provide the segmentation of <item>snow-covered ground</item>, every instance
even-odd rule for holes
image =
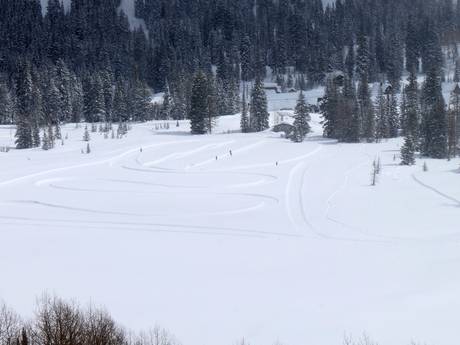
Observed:
[[[190,136],[187,122],[182,122],[178,129],[172,121],[170,130],[154,131],[155,123],[137,124],[125,139],[105,139],[99,134],[92,134],[91,154],[81,154],[83,129],[68,125],[62,131],[70,137],[65,144],[47,152],[38,149],[0,153],[0,297],[25,315],[30,315],[35,297],[44,291],[52,291],[61,296],[104,305],[125,325],[134,329],[147,328],[157,324],[170,329],[186,345],[233,344],[243,337],[252,345],[273,344],[277,341],[287,345],[341,344],[344,333],[359,335],[365,332],[382,344],[409,344],[412,339],[435,345],[457,345],[460,278],[460,160],[445,161],[427,160],[429,172],[423,172],[421,159],[415,167],[399,167],[400,139],[377,144],[340,144],[322,138],[318,115],[313,117],[314,132],[303,144],[294,144],[270,132],[251,134],[225,134],[239,128],[239,116],[221,118],[214,135]],[[271,110],[294,105],[296,95],[270,95]],[[377,187],[370,187],[371,164],[379,156],[383,167]],[[0,126],[0,145],[9,144],[13,130]],[[320,92],[312,92],[307,95],[311,102]]]

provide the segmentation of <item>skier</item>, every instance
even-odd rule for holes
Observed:
[[[232,150],[230,150],[229,153],[232,158],[233,155]]]

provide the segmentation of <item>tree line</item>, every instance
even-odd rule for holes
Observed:
[[[258,113],[247,125],[243,123],[244,131],[261,130],[266,127],[264,101],[256,87],[251,91],[262,106],[252,110],[240,100],[241,83],[245,85],[270,77],[284,90],[292,88],[303,90],[325,84],[329,94],[335,93],[345,115],[336,118],[329,116],[325,118],[327,135],[345,141],[370,140],[375,127],[377,137],[391,136],[397,119],[393,115],[388,124],[371,121],[368,83],[388,82],[396,95],[400,92],[403,71],[428,73],[443,64],[442,46],[449,47],[449,55],[454,61],[458,60],[457,42],[460,30],[460,4],[452,0],[433,1],[415,0],[340,0],[324,7],[321,0],[234,1],[226,0],[136,0],[136,15],[145,21],[145,28],[132,29],[126,16],[119,8],[121,0],[72,0],[67,12],[60,0],[49,0],[46,11],[42,11],[40,0],[0,1],[0,124],[18,124],[17,147],[22,148],[38,146],[39,131],[53,127],[56,132],[60,123],[77,121],[97,122],[142,121],[152,119],[193,119],[201,108],[198,128],[191,128],[194,133],[209,131],[215,114],[224,115],[246,110]],[[328,77],[338,71],[346,73],[343,83],[338,91]],[[162,105],[152,105],[147,100],[153,92],[165,92]],[[206,99],[197,104],[197,94],[205,92],[197,86],[204,75],[207,80]],[[460,63],[457,62],[456,77],[460,78]],[[437,74],[443,81],[444,71],[441,67]],[[396,97],[390,96],[391,106],[395,105]],[[334,108],[333,101],[324,107]]]
[[[92,306],[84,308],[73,302],[66,301],[60,298],[44,295],[38,301],[32,318],[27,320],[22,319],[19,315],[5,305],[0,303],[0,345],[176,345],[180,343],[166,330],[156,327],[147,332],[135,333],[126,329],[116,322],[105,309]]]

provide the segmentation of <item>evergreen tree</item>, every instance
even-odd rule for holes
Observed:
[[[261,79],[257,79],[251,93],[250,119],[250,126],[254,131],[258,132],[263,131],[269,128],[269,114],[267,108],[267,100]]]
[[[361,120],[359,114],[358,103],[356,97],[356,93],[354,85],[349,78],[345,78],[345,85],[344,83],[342,102],[339,110],[341,113],[339,124],[340,131],[339,138],[340,141],[354,143],[360,141],[361,125]]]
[[[387,96],[386,106],[387,110],[388,128],[388,137],[390,138],[394,138],[398,136],[399,124],[400,123],[399,119],[399,115],[397,99],[393,89],[393,87]]]
[[[305,97],[302,91],[301,91],[298,99],[294,114],[294,120],[293,124],[294,128],[294,133],[290,140],[297,142],[302,142],[310,131],[310,126],[308,122],[310,118],[307,104],[306,103]]]
[[[128,111],[126,97],[127,99],[126,91],[126,87],[123,81],[119,79],[116,84],[114,95],[113,106],[112,117],[114,121],[126,121],[128,118]]]
[[[439,75],[439,70],[434,66],[429,72],[426,78],[422,94],[422,104],[421,147],[421,151],[424,156],[435,158],[445,158],[447,154],[447,120],[444,100],[442,94],[441,83],[441,79]]]
[[[374,109],[371,98],[371,94],[369,89],[369,85],[367,80],[367,76],[364,74],[362,74],[358,86],[358,95],[357,95],[359,107],[359,112],[360,118],[362,122],[362,137],[368,142],[373,142],[375,139],[375,114]]]
[[[253,67],[251,55],[251,44],[250,39],[248,35],[246,35],[243,39],[241,45],[240,51],[241,57],[241,79],[246,82],[252,80],[253,76]]]
[[[404,165],[414,165],[415,163],[415,154],[416,146],[414,141],[411,135],[410,134],[405,137],[404,144],[401,149],[401,164]]]
[[[377,120],[376,127],[376,136],[377,142],[384,138],[389,138],[389,128],[387,115],[385,98],[383,90],[383,86],[384,85],[380,84],[378,94],[376,101],[376,116]]]
[[[16,136],[16,147],[19,149],[25,149],[33,147],[32,129],[33,121],[32,114],[33,116],[33,87],[29,64],[26,63],[22,65],[17,74],[16,81],[17,105],[17,119],[16,123],[17,127]]]
[[[338,113],[340,98],[340,93],[337,85],[332,78],[329,78],[326,83],[325,94],[322,100],[320,105],[320,109],[323,119],[322,123],[324,131],[324,136],[328,138],[337,138],[338,126]]]
[[[200,71],[195,75],[192,87],[191,106],[189,116],[190,121],[191,125],[191,134],[206,134],[206,119],[208,112],[208,81],[206,75]]]
[[[248,133],[250,130],[250,123],[248,113],[248,104],[246,98],[246,90],[243,90],[242,101],[242,111],[241,115],[240,126],[242,133]]]
[[[418,91],[417,75],[412,71],[408,79],[408,84],[405,88],[405,105],[403,109],[403,130],[406,136],[410,136],[417,146],[419,139],[420,115],[419,98]]]

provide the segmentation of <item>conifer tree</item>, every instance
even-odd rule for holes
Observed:
[[[399,119],[399,115],[397,99],[393,87],[387,96],[386,103],[386,107],[388,123],[388,138],[394,138],[398,136],[399,123],[400,123]]]
[[[320,105],[320,109],[323,119],[322,123],[324,131],[324,136],[328,138],[337,138],[338,116],[338,110],[340,99],[340,93],[336,83],[332,79],[328,79],[326,83],[325,94],[322,100]]]
[[[415,163],[415,156],[416,146],[414,141],[411,135],[409,133],[405,138],[404,143],[401,149],[401,164],[404,165],[414,165]]]
[[[421,139],[421,151],[424,156],[435,158],[445,158],[447,154],[447,120],[444,100],[442,95],[441,80],[438,69],[434,66],[427,75],[423,89],[422,96],[422,112]]]
[[[128,113],[126,97],[127,97],[126,93],[126,89],[125,85],[122,80],[119,79],[116,84],[114,93],[113,110],[112,114],[113,120],[118,122],[127,120],[128,116]]]
[[[243,90],[242,101],[242,110],[241,115],[240,126],[242,133],[248,133],[250,130],[250,125],[248,113],[248,104],[246,98],[246,90]]]
[[[353,83],[349,78],[345,78],[345,82],[343,90],[342,104],[338,110],[342,113],[340,119],[340,131],[339,140],[345,142],[355,143],[360,141],[361,125],[361,118],[360,120],[358,105],[356,97],[356,91]]]
[[[267,108],[267,100],[265,92],[263,88],[262,81],[258,78],[256,81],[251,93],[250,119],[251,123],[250,126],[254,131],[258,132],[263,131],[269,128],[269,114]]]
[[[420,114],[419,97],[419,92],[418,88],[417,77],[415,73],[412,71],[408,79],[408,84],[405,88],[404,92],[405,96],[405,105],[403,109],[403,131],[406,136],[410,136],[417,146],[419,141]]]
[[[191,106],[189,116],[190,121],[191,125],[191,134],[206,134],[206,119],[208,112],[208,81],[206,75],[200,71],[195,74],[192,87]]]
[[[367,142],[371,142],[375,141],[375,116],[374,107],[372,103],[371,96],[367,79],[367,75],[362,75],[358,85],[358,95],[357,95],[359,107],[360,118],[362,122],[362,136]]]
[[[17,117],[16,144],[16,148],[23,149],[31,148],[33,145],[32,130],[33,98],[32,100],[33,90],[32,79],[31,77],[29,64],[25,63],[21,67],[18,72],[16,79],[17,107]]]
[[[384,138],[389,138],[389,132],[387,114],[385,97],[383,91],[383,86],[384,85],[380,84],[378,93],[376,101],[376,136],[377,142]]]
[[[301,91],[298,99],[294,114],[294,123],[293,121],[294,131],[293,135],[291,138],[292,141],[297,142],[302,142],[310,131],[311,130],[310,126],[308,122],[310,117],[308,107],[306,103],[305,97],[302,91]]]

